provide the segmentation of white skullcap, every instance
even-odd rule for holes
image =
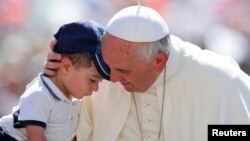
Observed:
[[[161,16],[154,10],[150,8],[143,6],[131,6],[124,9],[123,9],[113,16],[109,22],[106,27],[106,31],[110,34],[114,36],[128,41],[135,42],[151,42],[156,41],[164,37],[169,34],[169,30],[167,25]]]

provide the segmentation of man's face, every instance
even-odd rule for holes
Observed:
[[[102,53],[104,60],[109,66],[111,70],[111,82],[115,82],[119,81],[124,87],[127,91],[132,92],[143,92],[147,90],[153,83],[156,79],[159,73],[159,71],[157,71],[155,67],[155,63],[154,59],[147,61],[138,58],[136,54],[138,47],[142,47],[142,43],[128,42],[128,41],[117,38],[107,33],[105,33],[105,34],[102,41]]]

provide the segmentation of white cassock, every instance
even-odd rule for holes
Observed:
[[[198,47],[187,42],[184,42],[176,37],[171,37],[172,46],[170,50],[170,56],[166,66],[165,86],[163,82],[156,87],[157,95],[163,91],[163,87],[165,87],[163,122],[163,132],[164,140],[169,141],[207,141],[207,128],[209,124],[250,124],[250,77],[241,70],[236,62],[229,57],[220,55],[206,50],[202,50]],[[138,132],[131,132],[131,135],[125,134],[128,129],[124,129],[130,120],[126,120],[131,112],[132,98],[131,94],[124,89],[119,83],[113,83],[104,81],[100,86],[99,91],[87,99],[84,107],[87,112],[81,118],[77,134],[80,141],[88,140],[89,137],[95,141],[118,141],[123,140],[124,136],[131,141],[138,137]],[[162,105],[162,101],[159,97],[158,104]],[[162,79],[164,70],[158,79]],[[138,125],[134,126],[139,130]]]

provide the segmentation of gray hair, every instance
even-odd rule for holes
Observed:
[[[171,43],[170,42],[170,35],[168,35],[164,37],[159,40],[152,42],[147,42],[143,43],[143,45],[137,49],[136,53],[139,58],[145,60],[149,60],[156,56],[158,52],[166,52],[168,54]]]

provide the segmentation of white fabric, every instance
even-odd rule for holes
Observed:
[[[161,105],[159,105],[157,96],[161,97],[162,93],[157,93],[155,87],[153,87],[152,90],[142,93],[136,93],[135,96],[137,106],[140,120],[140,124],[142,129],[142,136],[144,137],[144,141],[158,141],[158,137],[160,125],[161,113],[160,114],[161,109]],[[124,126],[117,140],[118,141],[127,141],[131,139],[132,138],[135,140],[140,140],[141,134],[139,130],[138,120],[137,120],[135,103],[133,101],[129,112],[128,117]],[[164,139],[163,132],[161,132],[161,141],[165,140]]]
[[[208,124],[250,124],[250,77],[240,70],[238,65],[229,57],[216,54],[206,50],[202,50],[198,47],[186,42],[184,42],[177,38],[171,37],[172,45],[173,45],[170,50],[170,56],[166,66],[166,85],[158,85],[156,88],[157,93],[162,93],[163,87],[166,88],[163,120],[164,140],[171,141],[207,141],[207,128]],[[105,81],[100,85],[99,91],[92,96],[93,130],[93,141],[116,141],[121,133],[122,131],[130,111],[132,102],[130,93],[128,92],[118,83],[113,84]],[[161,104],[161,100],[158,96],[158,103]],[[132,138],[135,135],[132,135],[130,140],[137,141]]]
[[[92,128],[93,130],[92,118],[91,116],[92,114],[90,110],[91,110],[91,101],[89,96],[84,96],[86,97],[83,97],[81,104],[82,105],[80,114],[79,118],[78,127],[76,131],[77,139],[77,141],[92,141]]]
[[[124,125],[121,132],[120,133],[117,139],[117,141],[127,141],[132,138],[136,141],[137,140],[139,141],[141,138],[138,122],[136,115],[135,103],[132,100],[131,105],[131,106],[128,114]],[[142,117],[141,115],[140,117]]]
[[[47,141],[54,141],[58,140],[63,141],[68,141],[72,139],[75,135],[76,127],[77,127],[78,119],[80,111],[80,101],[76,100],[72,101],[66,98],[62,92],[54,85],[52,81],[45,77],[43,77],[46,82],[50,87],[53,91],[61,100],[55,99],[47,89],[44,85],[39,77],[29,85],[27,89],[21,97],[18,106],[13,108],[13,113],[20,108],[20,113],[18,117],[19,121],[24,121],[41,122],[46,124],[45,135]],[[25,128],[13,128],[13,118],[12,113],[0,119],[0,125],[6,133],[13,137],[19,141],[27,141],[27,133]]]
[[[106,31],[110,34],[112,35],[128,41],[135,42],[150,42],[158,40],[164,37],[169,34],[169,30],[167,25],[161,16],[154,10],[148,7],[140,6],[131,6],[124,9],[123,9],[113,16],[109,22],[106,27]]]

